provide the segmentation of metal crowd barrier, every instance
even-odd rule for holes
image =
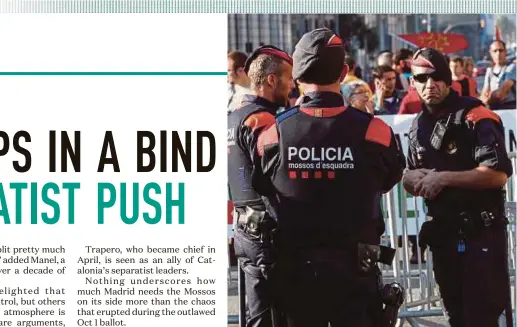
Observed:
[[[383,205],[385,216],[386,232],[381,238],[381,244],[388,245],[396,248],[396,256],[391,266],[379,264],[383,275],[383,282],[388,283],[396,281],[404,285],[406,298],[399,312],[399,320],[396,325],[401,327],[405,321],[412,327],[420,326],[416,318],[439,316],[447,317],[434,276],[432,264],[432,253],[427,248],[422,259],[420,247],[418,247],[418,232],[422,224],[427,217],[419,209],[422,198],[416,197],[412,198],[414,217],[407,218],[407,207],[408,201],[399,201],[399,215],[395,203],[395,188],[383,195]],[[508,231],[508,266],[512,291],[512,307],[514,326],[516,326],[515,307],[517,300],[516,274],[517,268],[517,181],[517,169],[516,152],[509,153],[515,174],[509,178],[505,188],[507,193],[506,214],[509,220]],[[242,269],[238,268],[239,315],[228,315],[228,324],[237,324],[244,327],[246,308],[245,302],[244,275]],[[417,264],[410,264],[408,230],[409,224],[414,224],[415,228]],[[398,225],[399,217],[401,222],[402,245],[398,246]],[[400,199],[407,199],[407,194],[402,186],[398,190]],[[500,326],[506,326],[504,312],[500,322]]]

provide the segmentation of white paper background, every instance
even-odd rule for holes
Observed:
[[[76,326],[77,317],[76,290],[85,281],[74,273],[79,265],[72,260],[85,253],[84,245],[124,247],[134,244],[143,247],[147,245],[181,248],[190,245],[209,245],[217,249],[216,263],[210,266],[198,264],[191,267],[191,277],[217,278],[216,290],[218,302],[215,317],[163,317],[158,320],[134,317],[126,318],[127,326],[225,326],[227,319],[227,284],[226,279],[227,252],[226,203],[227,199],[225,135],[226,129],[226,76],[0,76],[1,129],[13,136],[15,131],[25,130],[31,133],[32,142],[26,145],[32,153],[32,168],[28,173],[17,174],[12,167],[12,160],[23,160],[22,156],[12,150],[0,159],[1,181],[4,185],[12,220],[14,220],[14,192],[8,189],[7,183],[15,181],[44,183],[81,182],[81,189],[76,191],[75,226],[65,223],[66,197],[61,197],[62,221],[54,225],[29,225],[29,192],[24,190],[24,225],[5,225],[0,221],[0,244],[14,246],[65,246],[68,251],[67,276],[33,277],[0,275],[0,287],[9,286],[33,287],[50,285],[67,289],[66,326]],[[224,71],[226,64],[227,28],[225,15],[62,15],[11,15],[0,18],[0,71]],[[118,217],[118,209],[108,210],[105,225],[97,225],[97,182],[141,182],[157,182],[164,188],[166,182],[173,182],[173,192],[177,192],[177,183],[185,182],[185,225],[177,225],[177,210],[173,210],[173,225],[145,225],[141,218],[135,225],[124,225]],[[159,172],[136,174],[136,130],[149,130],[158,135],[160,130],[192,131],[192,143],[196,142],[196,130],[207,130],[213,133],[217,142],[216,165],[211,173]],[[82,156],[81,173],[48,173],[48,133],[51,129],[72,131],[81,130]],[[121,173],[113,173],[109,165],[104,173],[96,172],[105,130],[113,130]],[[193,171],[196,163],[196,147],[193,143]],[[145,211],[150,207],[141,202],[140,211]],[[168,145],[172,138],[168,132]],[[0,321],[4,318],[0,309]],[[208,28],[210,35],[203,34]]]

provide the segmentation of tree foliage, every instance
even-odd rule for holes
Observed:
[[[357,46],[361,49],[366,49],[367,52],[373,52],[377,49],[378,45],[378,38],[375,30],[366,26],[364,22],[364,15],[359,15],[351,14],[349,15],[339,15],[339,35],[348,43],[348,47],[357,47]],[[352,44],[355,40],[357,44]]]

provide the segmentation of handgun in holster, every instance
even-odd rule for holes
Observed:
[[[382,301],[384,305],[383,310],[382,308],[380,323],[379,327],[395,327],[397,321],[399,309],[404,301],[404,289],[399,283],[395,282],[383,286],[380,291]]]
[[[394,283],[383,285],[381,272],[376,265],[379,262],[384,264],[391,265],[396,254],[396,250],[392,248],[384,246],[359,243],[358,248],[359,265],[361,272],[366,273],[372,271],[376,271],[378,278],[378,283],[381,300],[383,304],[378,327],[394,327],[398,316],[398,311],[404,300],[404,288],[398,283]]]
[[[384,246],[358,243],[358,254],[359,268],[361,272],[366,273],[372,270],[378,262],[389,265],[391,265],[393,261],[395,254],[396,250],[392,248]]]
[[[245,232],[250,235],[260,239],[261,242],[266,243],[271,242],[272,234],[270,223],[267,218],[269,216],[265,210],[258,210],[248,206],[246,207],[245,222]]]
[[[268,279],[274,266],[273,254],[271,253],[272,239],[271,219],[269,217],[267,212],[261,209],[257,209],[247,206],[244,213],[240,213],[239,222],[243,231],[256,242],[262,243],[262,245],[255,247],[255,251],[261,252],[260,256],[261,260],[257,257],[257,261],[255,264],[261,271],[264,278]]]

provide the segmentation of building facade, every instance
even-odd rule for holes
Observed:
[[[265,44],[270,44],[278,47],[290,53],[292,53],[296,44],[304,33],[313,29],[321,27],[327,27],[334,31],[338,31],[338,22],[337,15],[311,15],[289,14],[228,14],[228,49],[241,51],[248,54],[258,47]]]

